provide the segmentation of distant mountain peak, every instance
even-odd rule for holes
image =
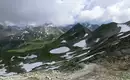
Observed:
[[[86,22],[82,23],[81,23],[85,28],[86,26],[89,30],[93,31],[99,27],[99,25],[97,24],[90,24]]]

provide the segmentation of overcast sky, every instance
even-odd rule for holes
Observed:
[[[4,22],[9,23],[9,22],[16,23],[34,23],[41,24],[46,22],[50,22],[58,25],[71,24],[75,23],[76,22],[83,22],[98,23],[111,22],[109,21],[120,22],[124,22],[130,20],[130,0],[0,0],[0,22]]]

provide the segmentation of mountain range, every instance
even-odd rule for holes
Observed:
[[[62,27],[57,27],[52,25],[50,26],[47,24],[42,26],[32,27],[27,27],[23,29],[19,29],[18,27],[12,27],[6,26],[6,29],[2,24],[0,27],[0,31],[2,36],[0,38],[0,67],[3,72],[0,73],[0,75],[15,74],[25,72],[29,72],[34,70],[45,69],[56,69],[60,67],[62,65],[56,63],[60,63],[66,61],[73,61],[78,63],[83,62],[90,62],[97,59],[98,58],[106,56],[117,56],[128,55],[130,51],[130,44],[129,46],[130,38],[130,21],[129,21],[125,23],[118,23],[112,22],[107,24],[97,25],[90,24],[86,23],[78,23],[70,26]]]

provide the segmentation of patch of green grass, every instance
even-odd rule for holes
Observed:
[[[51,43],[51,41],[43,41],[45,42],[41,41],[32,41],[30,42],[26,42],[20,45],[19,45],[17,49],[13,49],[6,51],[10,53],[10,52],[13,53],[13,52],[16,53],[23,53],[37,50],[41,49],[45,46],[44,45]]]

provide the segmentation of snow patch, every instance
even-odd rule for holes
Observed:
[[[13,72],[8,73],[4,74],[4,76],[9,76],[17,74],[18,73]]]
[[[123,35],[125,33],[120,33],[116,36],[118,37]]]
[[[32,55],[24,57],[18,56],[18,58],[26,59],[30,59],[38,57],[36,56],[38,55],[33,55],[32,53]]]
[[[15,56],[14,55],[11,59],[11,61],[14,61]]]
[[[66,42],[68,41],[64,40],[60,43],[68,43]]]
[[[29,55],[31,56],[27,56],[28,59],[37,58],[37,55]]]
[[[39,31],[39,33],[43,34],[42,33],[44,32]]]
[[[86,41],[84,40],[83,40],[79,41],[79,42],[74,44],[73,46],[76,47],[86,47]]]
[[[87,33],[83,36],[86,37],[88,36],[88,33]]]
[[[22,32],[26,34],[30,32],[27,31]]]
[[[2,69],[0,69],[0,75],[2,75],[6,73],[6,69],[4,68]]]
[[[89,56],[79,61],[82,62],[91,58],[95,56],[96,54]]]
[[[123,24],[119,24],[116,26],[120,27],[121,27],[120,33],[121,32],[125,32],[130,31],[130,27],[127,25]]]
[[[90,49],[92,47],[85,47],[83,48],[81,49],[83,50]]]
[[[60,57],[67,59],[70,59],[74,56],[70,54],[73,54],[75,52],[69,52],[64,55]]]
[[[58,69],[60,67],[58,66],[51,66],[51,67],[46,70],[46,71],[51,70]]]
[[[30,63],[32,64],[26,63],[27,64],[21,63],[19,64],[23,66],[22,68],[26,70],[28,72],[32,70],[33,68],[43,65],[43,63],[41,62],[38,62],[34,63]]]
[[[64,53],[69,51],[71,50],[67,47],[59,47],[61,48],[52,49],[50,52],[50,53],[55,54],[59,54]]]
[[[1,68],[3,69],[0,69],[0,76],[10,76],[18,73],[13,72],[7,73],[5,68]]]
[[[44,63],[44,65],[47,64],[48,65],[52,65],[56,63],[57,62],[54,61],[50,62]]]
[[[19,57],[17,58],[26,59],[26,57],[17,56]]]
[[[128,34],[126,35],[121,37],[120,39],[123,38],[130,36],[130,34]]]
[[[78,57],[84,56],[90,52],[89,50],[88,52],[80,54],[81,55],[75,56]]]
[[[3,60],[0,60],[0,64],[2,61]]]
[[[95,41],[96,43],[99,42],[100,38],[97,38]]]

